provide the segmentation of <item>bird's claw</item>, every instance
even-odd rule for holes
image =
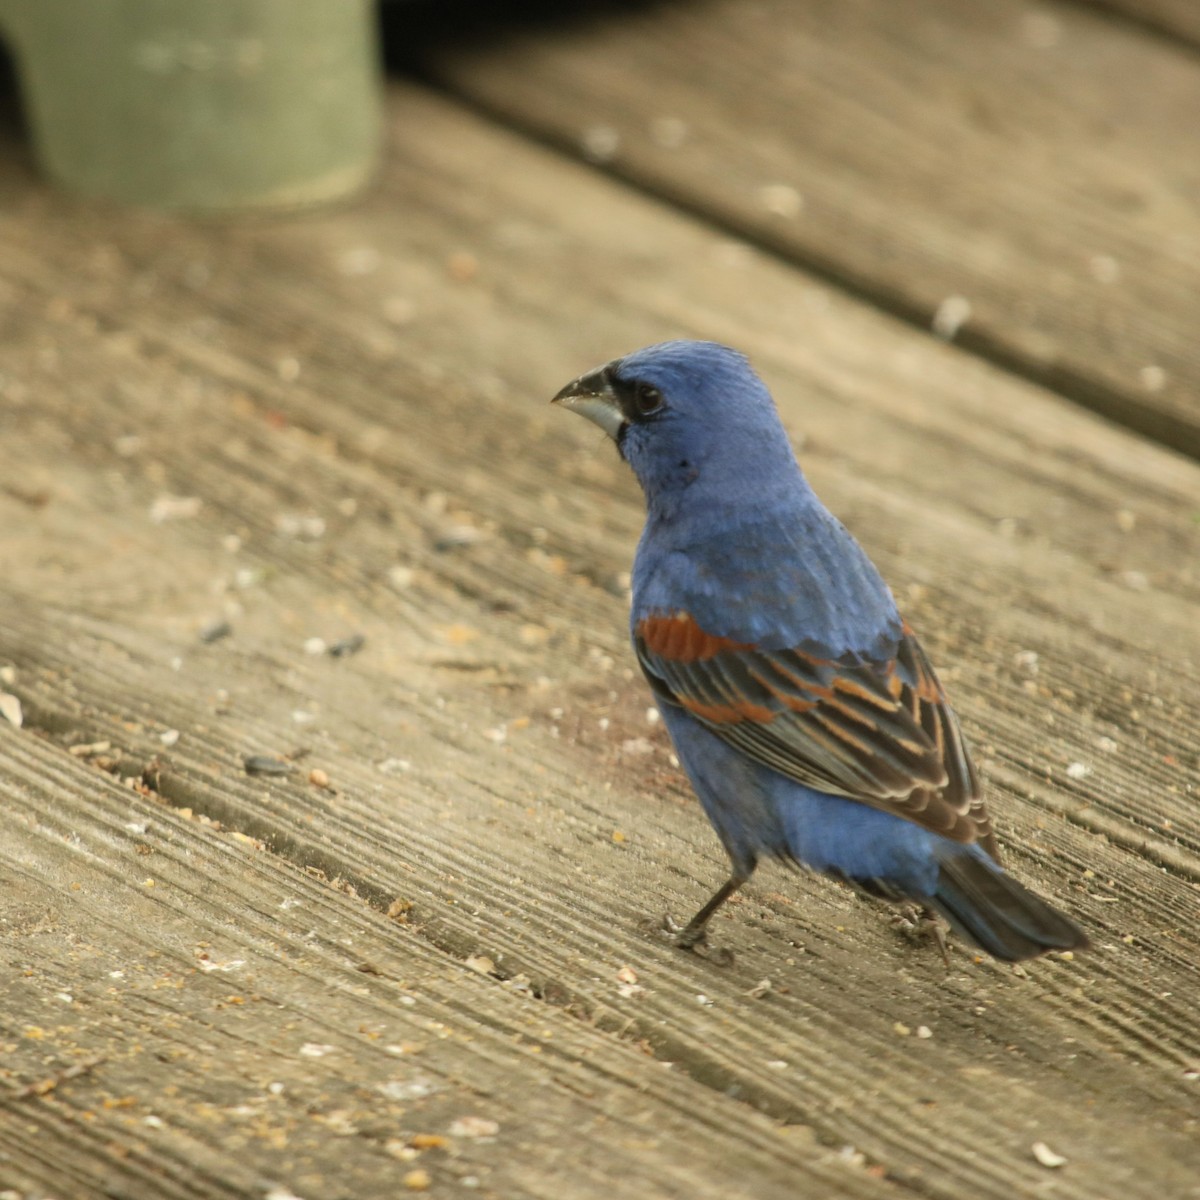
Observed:
[[[891,923],[912,940],[921,940],[931,937],[935,942],[947,969],[951,966],[946,935],[948,927],[940,915],[931,909],[914,904],[904,906],[892,916]]]
[[[691,952],[717,966],[727,967],[734,963],[734,955],[732,951],[724,947],[713,949],[708,946],[707,930],[705,926],[695,927],[679,924],[668,914],[663,917],[660,927],[660,931],[670,936],[677,948]]]

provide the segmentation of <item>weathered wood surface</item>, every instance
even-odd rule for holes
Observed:
[[[858,0],[705,0],[687,4],[619,5],[516,32],[495,30],[467,45],[454,33],[424,56],[425,69],[446,86],[501,115],[842,284],[926,327],[934,323],[966,346],[1191,455],[1200,455],[1200,347],[1195,300],[1200,284],[1200,61],[1194,51],[1086,6],[1018,0],[923,0],[917,5]]]
[[[0,1184],[27,1195],[355,1197],[401,1193],[408,1171],[427,1171],[432,1193],[525,1196],[1155,1197],[1193,1195],[1200,1166],[1196,1088],[1200,817],[1196,812],[1200,468],[853,301],[777,261],[414,88],[394,86],[386,175],[356,209],[278,225],[204,227],[71,205],[0,156],[0,430],[6,463],[0,494],[0,687],[23,700],[26,727],[0,729],[0,911],[8,970],[0,996]],[[694,909],[725,869],[717,844],[673,764],[625,646],[623,582],[640,519],[635,486],[596,431],[548,410],[544,400],[571,374],[631,347],[679,332],[720,338],[747,348],[772,383],[812,478],[884,568],[943,672],[984,765],[1011,867],[1082,919],[1096,952],[1010,971],[954,946],[951,969],[842,887],[766,867],[713,931],[737,956],[729,969],[675,951],[643,924]],[[243,755],[308,751],[291,780],[246,777]],[[356,656],[306,655],[305,640],[366,635]],[[206,646],[198,631],[224,615],[233,635]],[[1039,1140],[1071,1161],[1055,1171],[1034,1160]],[[465,1117],[498,1123],[491,1137],[464,1137]]]
[[[1141,23],[1168,36],[1179,38],[1186,42],[1200,43],[1200,9],[1190,0],[1083,0],[1104,11],[1115,13]]]

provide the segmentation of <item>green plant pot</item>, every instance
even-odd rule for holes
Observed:
[[[377,38],[372,0],[0,0],[0,27],[14,55],[36,156],[45,171],[63,185],[80,193],[156,208],[211,212],[303,206],[339,198],[359,187],[370,175],[379,142],[380,98]]]

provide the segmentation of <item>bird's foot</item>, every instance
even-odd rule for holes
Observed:
[[[706,926],[681,925],[666,913],[657,927],[657,931],[670,937],[677,948],[689,951],[717,966],[724,967],[732,965],[734,961],[734,953],[725,947],[714,949],[709,947]]]
[[[664,929],[673,935],[674,943],[678,948],[689,951],[719,967],[728,967],[734,963],[734,953],[726,947],[712,948],[708,945],[707,927],[690,925],[680,926],[668,915],[664,919]]]
[[[947,969],[951,966],[946,935],[949,927],[940,915],[930,908],[915,903],[902,905],[892,916],[891,924],[909,938],[915,941],[931,938],[935,941]]]

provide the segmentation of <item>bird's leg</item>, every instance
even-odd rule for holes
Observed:
[[[913,902],[902,905],[899,911],[892,917],[892,923],[901,929],[911,938],[931,937],[936,942],[945,966],[949,969],[951,965],[945,933],[947,927],[942,917],[930,907]]]
[[[735,874],[721,886],[678,934],[675,940],[676,945],[683,949],[692,949],[706,941],[706,929],[707,923],[720,906],[746,882],[747,876]]]
[[[951,965],[946,936],[946,924],[942,917],[932,908],[925,907],[922,914],[928,930],[938,946],[945,967],[948,971]]]

